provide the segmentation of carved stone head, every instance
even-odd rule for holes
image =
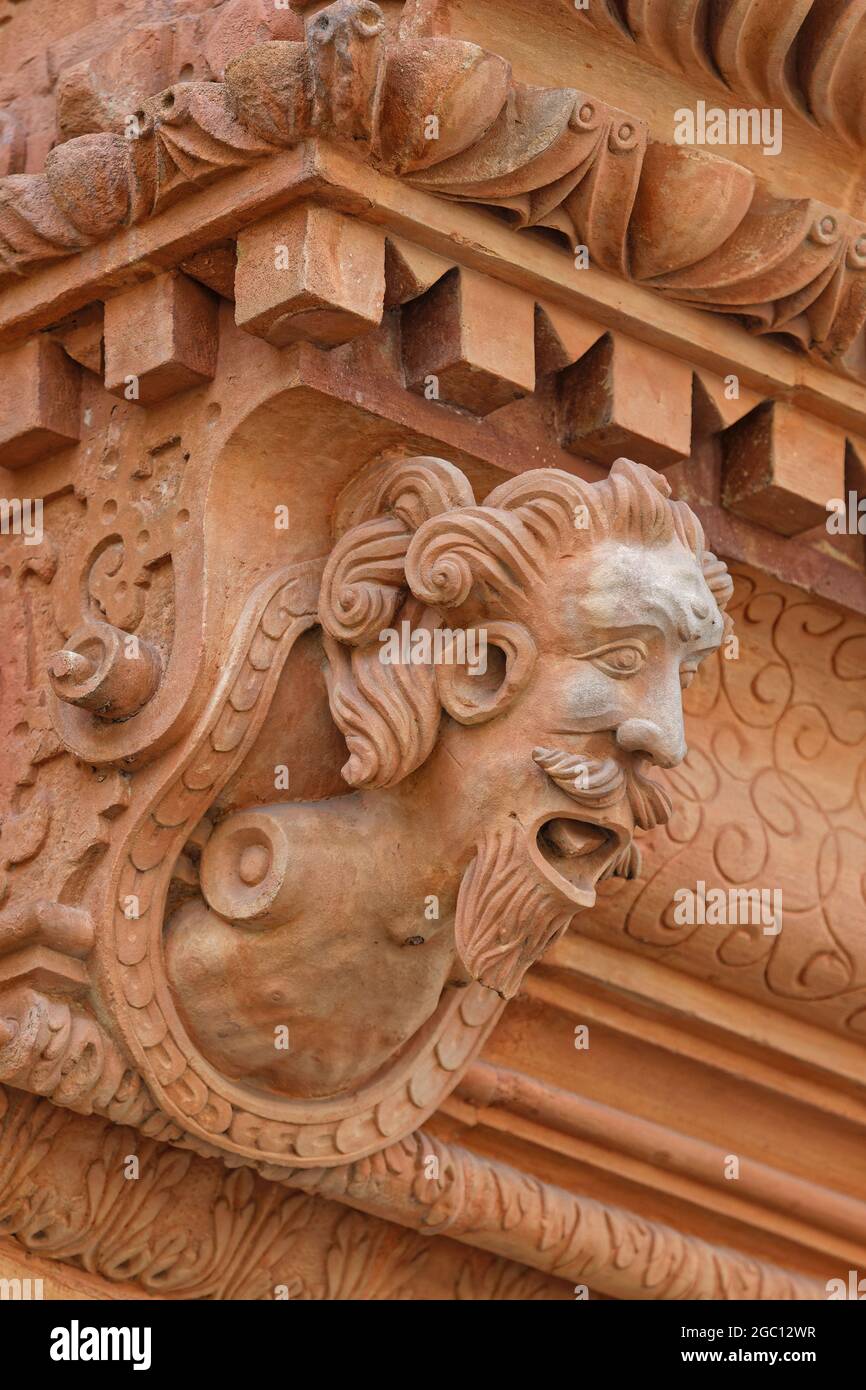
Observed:
[[[187,908],[172,925],[168,943],[169,972],[182,1012],[206,1055],[225,1072],[275,1091],[312,1097],[340,1095],[397,1065],[440,1016],[444,1000],[466,987],[509,999],[527,970],[581,909],[592,907],[600,879],[640,872],[633,836],[666,820],[670,802],[647,774],[650,764],[673,768],[686,754],[681,691],[722,639],[731,584],[724,565],[705,549],[701,525],[686,504],[672,500],[666,479],[639,464],[619,459],[605,480],[591,484],[559,470],[529,471],[498,487],[479,506],[463,473],[442,459],[412,458],[374,465],[354,480],[336,507],[334,547],[324,568],[318,614],[331,712],[349,747],[343,775],[352,793],[315,803],[290,802],[235,811],[220,824],[204,850],[201,878],[205,904]],[[287,1056],[275,1055],[272,1036],[283,1021],[294,1039]]]
[[[686,755],[681,692],[724,635],[722,611],[733,589],[724,565],[705,550],[701,525],[686,504],[672,501],[665,478],[640,465],[619,459],[607,480],[591,485],[557,470],[531,471],[499,487],[478,507],[462,474],[442,461],[415,459],[380,473],[374,498],[364,477],[342,512],[343,530],[325,572],[320,609],[331,670],[331,708],[352,753],[342,773],[354,787],[393,787],[428,761],[461,767],[460,790],[439,809],[479,841],[458,902],[455,945],[470,975],[510,998],[531,963],[579,907],[593,906],[596,882],[612,873],[633,874],[638,866],[632,836],[668,818],[668,799],[644,774],[649,763],[673,767]],[[527,893],[526,915],[485,902],[491,876]],[[396,625],[401,637],[399,659],[385,660],[381,633]],[[367,522],[356,519],[362,497],[382,515]],[[446,628],[447,641],[420,642],[413,634]]]

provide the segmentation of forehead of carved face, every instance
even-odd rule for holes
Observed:
[[[552,567],[548,582],[535,592],[533,633],[538,649],[534,705],[544,727],[538,732],[551,739],[614,730],[621,749],[646,754],[662,766],[672,766],[685,755],[681,691],[692,679],[701,661],[719,647],[724,631],[722,615],[694,557],[675,541],[657,546],[606,541],[579,555],[564,557]]]

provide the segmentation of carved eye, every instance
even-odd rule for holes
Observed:
[[[647,659],[647,652],[642,643],[626,643],[614,644],[587,654],[596,666],[607,674],[618,678],[633,676],[641,670]]]

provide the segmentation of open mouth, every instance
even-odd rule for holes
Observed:
[[[533,857],[547,879],[571,901],[581,906],[592,906],[595,901],[595,889],[598,882],[615,868],[630,842],[622,829],[592,821],[564,816],[558,816],[542,822],[536,833]]]

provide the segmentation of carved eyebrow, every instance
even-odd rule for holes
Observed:
[[[627,644],[629,635],[633,645],[641,649],[645,659],[648,654],[644,643],[637,635],[633,628],[627,635],[608,641],[576,654],[576,659],[583,660],[603,655],[608,652],[615,650]],[[617,629],[610,630],[622,631]]]
[[[600,628],[610,632],[657,633],[672,632],[682,643],[697,640],[703,635],[708,620],[716,628],[717,620],[713,613],[714,601],[708,590],[704,593],[694,592],[693,583],[695,577],[691,570],[672,575],[673,585],[658,597],[651,592],[639,595],[636,606],[643,609],[643,622],[618,625],[598,613],[598,608],[604,609],[604,595],[592,595],[584,600],[586,613]]]
[[[658,633],[659,629],[654,623],[627,623],[619,624],[611,622],[598,623],[599,630],[618,634],[617,640],[630,636],[637,638],[645,634],[652,636]]]
[[[722,626],[719,618],[714,617],[710,611],[701,625],[690,623],[684,619],[675,625],[676,636],[684,646],[699,642],[704,644],[695,650],[684,653],[683,660],[701,660],[717,651]],[[600,628],[609,636],[607,641],[577,654],[578,659],[591,656],[607,647],[623,643],[629,639],[646,642],[671,630],[671,617],[667,614],[664,628],[653,623],[601,624]],[[708,619],[710,630],[706,630]]]
[[[660,603],[650,597],[641,596],[640,605],[640,621],[634,619],[618,622],[610,617],[609,607],[603,595],[586,595],[581,597],[578,611],[583,613],[590,622],[601,631],[633,634],[638,635],[644,633],[651,635],[670,628],[671,618]]]

